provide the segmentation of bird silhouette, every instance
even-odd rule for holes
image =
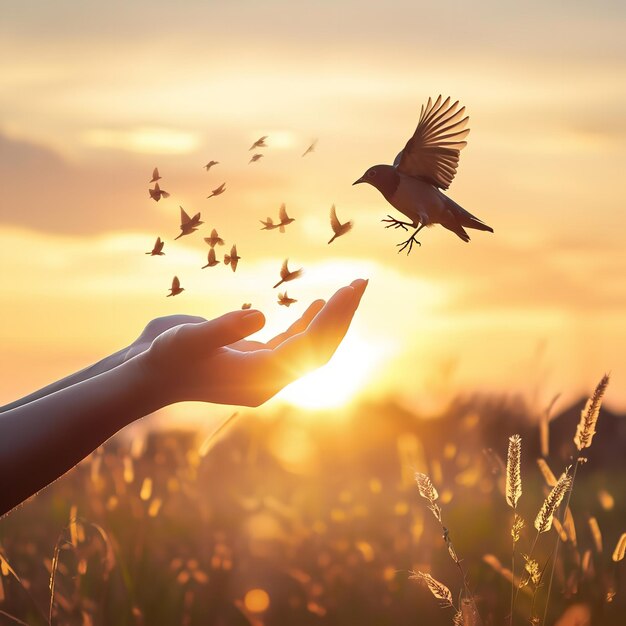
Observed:
[[[145,254],[154,256],[158,255],[162,255],[166,254],[162,251],[164,244],[164,242],[159,238],[161,237],[157,237],[156,241],[153,248],[151,252],[146,252]]]
[[[170,292],[166,297],[174,296],[180,294],[183,290],[184,292],[184,288],[180,287],[180,282],[177,276],[174,276],[170,290]]]
[[[189,216],[185,211],[182,206],[180,206],[181,222],[180,226],[181,232],[175,239],[176,240],[185,235],[188,235],[196,231],[198,229],[196,227],[204,223],[204,222],[200,220],[201,215],[200,212],[196,213],[193,217],[189,217]]]
[[[297,302],[297,300],[289,297],[288,296],[287,292],[283,293],[279,293],[278,296],[278,304],[284,306],[288,307],[292,304]]]
[[[279,218],[280,220],[279,229],[281,233],[285,232],[285,226],[286,226],[295,221],[295,218],[290,218],[287,213],[286,208],[286,204],[282,203],[279,209]]]
[[[242,310],[247,310],[251,308],[251,303],[243,303],[241,307]]]
[[[204,241],[211,246],[212,249],[216,245],[224,245],[224,239],[220,238],[216,229],[212,229],[210,237],[204,237]]]
[[[206,265],[202,266],[201,270],[202,269],[209,267],[213,267],[221,262],[216,259],[216,255],[215,250],[212,246],[209,250],[208,255],[208,261]]]
[[[155,189],[149,189],[149,193],[151,198],[158,202],[162,197],[167,198],[171,195],[166,191],[161,189],[157,181],[154,188]]]
[[[220,186],[212,190],[212,193],[207,198],[207,199],[221,194],[225,191],[225,187],[226,183],[222,183]]]
[[[159,174],[158,168],[155,167],[153,171],[152,178],[149,182],[152,183],[157,181],[161,179],[162,178]]]
[[[238,262],[241,258],[237,253],[236,245],[233,245],[230,250],[230,254],[224,254],[224,265],[230,265],[233,272],[235,272],[238,264]]]
[[[330,215],[330,223],[334,234],[328,242],[328,244],[332,243],[336,238],[341,236],[348,232],[352,229],[353,222],[351,221],[341,224],[337,218],[335,205],[333,204],[331,208]]]
[[[467,243],[471,240],[464,228],[493,232],[492,228],[470,213],[440,191],[448,189],[456,173],[460,152],[468,143],[464,141],[470,130],[465,128],[469,118],[464,115],[465,107],[458,108],[458,100],[451,105],[449,96],[444,102],[440,95],[434,103],[430,97],[427,105],[422,107],[418,125],[413,135],[391,165],[376,165],[371,167],[353,184],[368,183],[377,188],[391,205],[412,220],[407,223],[388,216],[386,228],[416,229],[410,238],[399,244],[399,252],[407,248],[410,253],[414,243],[422,245],[415,237],[421,228],[439,223]]]
[[[267,217],[265,221],[263,220],[258,220],[263,224],[263,228],[260,230],[272,230],[278,228],[279,228],[280,224],[274,224],[273,220],[271,217]]]
[[[269,137],[267,136],[263,136],[257,140],[253,143],[249,149],[249,151],[253,150],[257,148],[263,148],[267,147],[265,140]]]
[[[253,154],[248,164],[250,164],[257,161],[263,157],[263,154],[258,153],[254,153],[256,154]]]
[[[280,273],[281,279],[278,283],[275,284],[273,288],[275,288],[282,284],[283,282],[287,282],[295,279],[301,276],[303,269],[296,270],[292,272],[288,270],[288,259],[285,259],[281,267]]]
[[[219,162],[212,160],[208,162],[204,167],[205,168],[207,172],[215,165],[219,164]]]
[[[304,157],[308,154],[314,152],[315,149],[317,144],[318,139],[315,139],[311,144],[305,151],[301,156]]]

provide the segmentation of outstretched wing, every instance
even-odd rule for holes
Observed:
[[[339,229],[341,225],[337,217],[336,212],[335,205],[333,204],[331,208],[330,215],[330,220],[332,229],[336,234]]]
[[[191,219],[187,213],[185,211],[182,206],[180,206],[181,224],[182,225],[189,223]]]
[[[177,276],[175,276],[172,281],[172,290],[174,291],[179,289],[180,287],[180,281]]]
[[[289,219],[286,210],[286,206],[284,203],[280,205],[279,212],[279,218],[281,222]]]
[[[289,275],[288,264],[288,259],[285,259],[283,263],[280,271],[280,275],[283,280]]]
[[[394,164],[400,172],[406,175],[425,179],[435,186],[444,189],[448,188],[455,176],[458,165],[460,152],[468,143],[464,141],[470,130],[465,128],[469,117],[464,115],[465,107],[458,108],[458,100],[451,105],[449,96],[444,102],[440,95],[433,104],[430,97],[426,106],[422,106],[419,122],[415,132],[401,152],[397,155]]]

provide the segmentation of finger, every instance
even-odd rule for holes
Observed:
[[[285,331],[276,336],[267,342],[266,347],[271,349],[275,348],[290,337],[301,332],[305,331],[311,322],[325,305],[325,301],[321,299],[314,301],[306,310],[300,318],[295,322]]]

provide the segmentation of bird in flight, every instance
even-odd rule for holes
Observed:
[[[272,230],[277,228],[281,225],[277,224],[274,224],[273,220],[271,217],[267,217],[265,221],[263,220],[258,220],[263,224],[263,228],[260,230]]]
[[[152,178],[149,182],[151,183],[156,182],[162,178],[159,174],[158,168],[155,167],[153,171]]]
[[[235,272],[238,264],[238,262],[241,258],[237,253],[236,245],[233,245],[230,250],[230,254],[224,254],[224,265],[230,265],[233,272]]]
[[[304,157],[308,154],[314,152],[315,149],[317,144],[318,139],[315,139],[311,144],[305,151],[301,156]]]
[[[269,137],[267,136],[262,136],[252,144],[248,151],[250,151],[257,148],[264,148],[268,146],[265,142],[265,140]]]
[[[202,265],[202,269],[209,267],[213,267],[221,262],[216,259],[215,249],[212,246],[209,250],[208,255],[207,264],[203,266]]]
[[[440,95],[433,104],[430,97],[427,105],[422,107],[418,125],[413,135],[391,165],[376,165],[371,167],[353,184],[368,183],[377,188],[392,206],[408,217],[410,221],[401,221],[390,216],[382,222],[388,222],[387,228],[416,229],[409,239],[399,244],[399,252],[407,248],[409,254],[414,244],[422,245],[415,237],[422,228],[439,223],[467,243],[471,239],[464,228],[493,232],[493,229],[445,195],[440,190],[447,190],[454,178],[458,166],[460,151],[468,144],[465,140],[469,132],[465,127],[469,118],[465,115],[465,107],[458,108],[458,100],[451,105],[449,96],[444,101]]]
[[[280,220],[279,229],[281,233],[285,232],[284,227],[295,221],[295,218],[290,218],[287,213],[285,203],[282,203],[279,209],[279,218]]]
[[[204,222],[200,220],[200,212],[196,213],[193,217],[189,217],[181,205],[180,209],[181,215],[181,222],[180,226],[181,232],[175,239],[176,240],[181,237],[193,233],[198,229],[196,227],[204,223]]]
[[[204,237],[204,241],[213,248],[216,245],[224,245],[224,239],[220,238],[216,229],[212,229],[210,237]]]
[[[183,290],[184,292],[184,288],[180,287],[180,282],[177,276],[174,276],[170,290],[170,292],[166,297],[174,296],[180,294]]]
[[[336,213],[335,205],[333,204],[331,208],[330,215],[330,223],[334,234],[328,242],[328,244],[332,243],[336,238],[341,236],[348,232],[352,229],[353,223],[351,220],[342,224],[338,219]]]
[[[171,195],[166,191],[160,189],[158,182],[156,182],[154,189],[149,189],[149,193],[151,198],[158,202],[162,197],[167,198]]]
[[[247,310],[251,308],[251,303],[243,303],[241,307],[242,310]]]
[[[219,164],[219,162],[212,160],[208,162],[204,167],[205,168],[207,172],[215,165]]]
[[[207,199],[221,194],[226,190],[226,183],[224,182],[218,187],[212,190],[212,193],[207,198]]]
[[[287,282],[295,279],[301,276],[303,270],[301,269],[293,271],[289,271],[288,266],[288,259],[285,259],[282,265],[280,272],[281,280],[273,286],[275,288],[282,284],[283,282]]]
[[[164,244],[164,242],[159,238],[161,237],[157,237],[156,241],[153,248],[151,252],[146,252],[145,254],[154,256],[158,255],[162,255],[166,254],[162,251]]]
[[[256,154],[253,154],[248,164],[250,164],[257,161],[263,157],[263,154],[259,153],[254,153]]]
[[[283,293],[279,293],[278,296],[278,304],[284,306],[288,307],[292,304],[297,302],[297,300],[292,298],[288,297],[287,292]]]

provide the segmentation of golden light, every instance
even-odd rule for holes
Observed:
[[[145,154],[186,154],[196,149],[199,144],[199,139],[195,133],[168,128],[154,127],[139,127],[127,130],[117,129],[92,129],[85,132],[82,137],[84,143],[91,147],[100,148],[110,148]]]
[[[246,594],[244,600],[245,607],[249,612],[258,613],[266,611],[269,606],[270,602],[269,596],[265,590],[261,589],[251,589]]]

